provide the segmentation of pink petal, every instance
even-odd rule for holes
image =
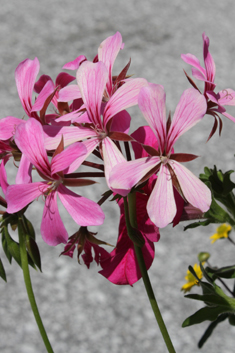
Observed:
[[[168,134],[167,150],[167,154],[170,152],[174,144],[179,137],[180,136],[192,127],[203,118],[205,114],[207,109],[207,105],[205,97],[201,94],[194,88],[190,88],[184,91],[176,108],[174,115]]]
[[[35,82],[37,76],[40,68],[39,62],[37,58],[33,60],[27,59],[20,63],[17,67],[15,71],[15,76],[16,84],[19,96],[20,99],[23,107],[27,115],[30,116],[31,112],[32,104],[32,95]]]
[[[26,123],[26,121],[10,116],[9,116],[2,119],[0,119],[0,140],[7,140],[11,138],[15,135],[16,128],[19,124],[24,123],[22,124]]]
[[[116,165],[112,170],[110,174],[109,181],[112,190],[117,193],[123,195],[121,196],[126,196],[134,185],[135,185],[152,169],[157,166],[160,162],[160,157],[153,157],[141,158],[133,161],[121,163]]]
[[[21,157],[21,158],[17,174],[16,179],[16,184],[24,184],[31,183],[32,181],[32,177],[31,175],[33,166],[24,154]]]
[[[204,68],[200,65],[200,61],[193,55],[188,53],[189,54],[182,54],[181,57],[186,63],[194,67],[199,71],[200,71],[204,78],[205,81],[207,79],[206,75],[206,71],[205,68]]]
[[[125,110],[123,110],[114,116],[112,120],[110,131],[114,131],[123,132],[128,134],[130,126],[131,118],[130,114]]]
[[[101,119],[100,115],[101,105],[102,100],[104,91],[108,77],[108,72],[103,62],[93,63],[86,60],[79,68],[77,72],[77,80],[78,84],[83,100],[85,106],[87,110],[90,120],[97,126],[102,127]]]
[[[141,144],[148,145],[155,148],[157,151],[158,149],[158,144],[156,136],[152,130],[149,126],[144,126],[140,127],[133,133],[130,135],[137,141],[141,143],[132,142],[132,145],[135,155],[136,160],[137,158],[148,157],[148,153],[144,150]]]
[[[50,76],[48,75],[41,75],[39,79],[35,84],[34,87],[34,91],[39,94],[43,88],[49,80],[53,82]]]
[[[91,137],[97,137],[97,135],[95,131],[89,128],[82,127],[64,126],[66,127],[55,126],[51,126],[47,125],[49,126],[43,126],[45,143],[45,147],[47,150],[51,150],[56,149],[60,142],[63,134],[64,142],[64,146],[66,146],[75,142]]]
[[[5,166],[10,157],[11,156],[7,156],[3,158],[0,165],[0,185],[2,189],[3,194],[6,195],[7,189],[9,185],[7,181],[7,175],[6,171]]]
[[[141,89],[138,100],[139,107],[148,123],[157,137],[158,143],[162,152],[163,152],[165,148],[166,132],[166,114],[165,101],[166,97],[164,89],[159,85],[154,84],[150,84],[150,85]]]
[[[47,98],[52,94],[55,88],[53,83],[52,80],[48,80],[47,82],[39,94],[31,110],[33,112],[41,111],[41,110],[43,107]]]
[[[50,176],[50,166],[47,155],[46,150],[44,146],[44,135],[43,131],[42,126],[35,118],[31,118],[24,124],[19,125],[16,131],[15,137],[15,141],[17,145],[22,152],[28,159],[40,172],[46,176]]]
[[[170,161],[170,164],[175,173],[181,188],[184,196],[189,203],[203,212],[207,212],[210,207],[212,199],[211,198],[211,192],[207,186],[185,167],[179,163],[175,161]]]
[[[109,137],[106,137],[106,138],[102,140],[102,147],[104,163],[105,171],[105,175],[108,186],[110,187],[109,183],[109,179],[110,173],[114,166],[118,164],[126,161],[124,157],[120,151],[114,143]]]
[[[51,173],[54,174],[60,171],[62,171],[69,167],[76,159],[85,155],[87,151],[85,145],[79,142],[76,142],[68,147],[60,153],[53,157],[51,161]]]
[[[57,87],[58,85],[60,89],[68,85],[68,84],[76,79],[77,78],[73,76],[68,74],[69,73],[62,72],[60,73],[59,73],[56,79],[55,86]]]
[[[138,94],[139,96],[140,89],[148,84],[146,80],[141,78],[135,78],[137,79],[133,79],[129,80],[119,88],[117,90],[112,96],[109,100],[105,108],[103,116],[104,118],[104,125],[106,125],[109,120],[115,115],[119,112],[137,104],[138,102]]]
[[[57,191],[52,191],[46,198],[45,204],[43,212],[41,227],[41,234],[43,239],[47,244],[51,246],[55,246],[61,243],[66,243],[68,239],[68,234],[66,230],[59,214],[57,203]]]
[[[192,68],[192,73],[193,77],[194,77],[199,80],[206,82],[207,80],[205,76],[197,69],[196,68]]]
[[[90,139],[83,141],[83,145],[84,145],[87,151],[87,153],[79,157],[72,163],[70,165],[67,169],[68,170],[64,170],[64,173],[67,174],[72,173],[78,168],[79,168],[83,161],[87,159],[88,157],[99,144],[101,139],[93,138],[91,139]]]
[[[103,224],[105,216],[100,206],[96,203],[84,197],[78,195],[74,193],[68,189],[61,183],[58,188],[58,194],[60,199],[62,203],[76,223],[82,226],[86,226],[99,225]]]
[[[67,102],[71,101],[75,99],[81,98],[81,94],[78,85],[73,84],[75,85],[70,85],[63,88],[59,91],[58,96],[58,102]]]
[[[108,76],[109,78],[107,84],[107,91],[110,96],[112,92],[112,68],[115,60],[121,48],[122,44],[122,37],[120,33],[116,31],[116,34],[105,39],[100,45],[98,49],[98,60],[103,62],[108,70]]]
[[[7,189],[6,196],[7,204],[8,206],[6,211],[9,213],[14,213],[19,211],[41,195],[43,194],[43,192],[47,190],[48,186],[46,182],[36,182],[34,183],[24,184],[10,185]]]
[[[209,39],[204,32],[202,36],[203,40],[203,53],[206,71],[207,79],[209,81],[212,83],[214,83],[215,76],[216,70],[215,64],[213,59],[209,51]],[[213,90],[215,87],[215,85],[213,84],[207,84],[206,87],[206,91],[209,90],[213,91]]]
[[[86,60],[86,57],[83,55],[78,56],[75,60],[74,60],[65,64],[63,67],[63,69],[73,70],[77,70],[81,64],[82,62]]]
[[[149,199],[147,206],[147,211],[149,216],[151,220],[157,227],[162,228],[169,224],[173,219],[176,213],[176,206],[174,197],[172,181],[171,180],[171,176],[167,166],[161,164],[161,166],[156,183],[152,192]]]
[[[73,111],[69,113],[59,116],[61,117],[56,118],[55,122],[57,123],[62,122],[73,122],[79,120],[77,121],[81,120],[81,122],[83,122],[81,116],[85,115],[79,110],[75,110],[77,111]]]

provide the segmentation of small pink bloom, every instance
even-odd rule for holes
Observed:
[[[205,98],[206,96],[208,106],[207,113],[215,117],[217,116],[217,112],[222,114],[234,122],[235,122],[235,118],[226,112],[224,106],[229,105],[235,105],[235,91],[231,89],[225,89],[217,93],[214,92],[216,86],[215,82],[215,78],[216,68],[213,58],[209,51],[209,39],[204,32],[202,36],[203,40],[203,53],[205,68],[201,66],[200,62],[194,55],[190,54],[182,54],[181,57],[187,64],[193,66],[192,71],[192,75],[197,79],[205,82],[204,92]],[[210,137],[215,133],[212,130]]]

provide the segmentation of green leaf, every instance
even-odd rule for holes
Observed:
[[[196,313],[189,317],[183,322],[182,327],[187,327],[196,324],[198,324],[207,320],[211,321],[215,321],[220,314],[227,312],[229,312],[228,308],[226,307],[217,306],[213,307],[205,307],[197,311]]]
[[[230,305],[226,300],[226,299],[218,295],[210,294],[201,295],[197,294],[189,294],[184,297],[186,298],[203,301],[204,302],[208,305],[218,305],[228,307],[230,310]]]
[[[26,247],[31,258],[33,262],[39,269],[42,273],[41,266],[41,262],[40,253],[37,244],[34,239],[27,235],[26,236]]]
[[[229,321],[230,325],[235,326],[235,314],[230,314],[229,317]]]
[[[1,260],[0,258],[0,277],[6,282],[7,282],[5,270]]]
[[[35,231],[33,226],[31,222],[24,216],[23,216],[25,227],[26,225],[27,231],[27,232],[32,239],[35,240]]]
[[[19,244],[13,240],[10,236],[8,232],[8,230],[6,226],[4,226],[4,232],[7,244],[8,251],[9,251],[12,256],[19,265],[21,268],[21,260],[20,253]]]
[[[2,246],[6,256],[10,264],[11,264],[12,260],[12,256],[8,249],[7,243],[4,232],[4,228],[3,227],[2,234]]]
[[[226,314],[220,314],[217,319],[210,324],[201,338],[198,344],[198,346],[200,349],[211,335],[213,332],[213,331],[218,324],[226,319],[230,315]]]
[[[228,266],[217,269],[209,268],[210,273],[212,273],[215,279],[219,277],[224,278],[235,278],[235,265],[231,265],[233,266]]]

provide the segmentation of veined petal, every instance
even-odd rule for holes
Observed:
[[[68,234],[66,230],[59,214],[57,203],[57,191],[52,191],[46,198],[45,204],[43,212],[41,227],[41,234],[43,239],[47,244],[51,246],[55,246],[61,243],[66,243],[68,239]]]
[[[116,34],[105,39],[100,45],[98,49],[98,60],[103,62],[108,70],[109,76],[108,75],[109,78],[107,84],[107,90],[109,95],[111,95],[112,91],[112,68],[115,60],[121,48],[122,44],[122,37],[120,33],[116,31]]]
[[[152,129],[157,138],[159,146],[162,152],[164,151],[166,138],[166,110],[165,103],[166,97],[164,89],[161,85],[154,84],[150,84],[150,85],[141,89],[139,95],[138,101],[139,107],[146,120]]]
[[[135,185],[152,169],[157,166],[160,162],[160,158],[156,156],[152,157],[142,158],[136,160],[122,163],[118,164],[114,167],[110,173],[109,181],[111,189],[115,192],[122,195],[122,196],[126,196],[134,185]]]
[[[27,158],[24,154],[21,157],[21,158],[18,170],[16,177],[16,184],[27,184],[32,182],[32,175],[31,177],[32,169],[33,165],[32,164]]]
[[[32,95],[34,86],[39,70],[40,66],[39,62],[37,58],[33,60],[27,59],[20,63],[17,67],[15,71],[15,76],[16,84],[19,96],[20,99],[23,107],[27,115],[30,116],[32,105]]]
[[[109,100],[105,108],[103,116],[104,121],[104,125],[106,125],[109,120],[116,114],[121,111],[126,109],[137,104],[138,102],[138,96],[141,88],[148,85],[148,81],[142,78],[136,78],[134,79],[129,80],[119,88],[117,90],[112,96]]]
[[[99,225],[103,224],[105,216],[101,208],[98,204],[93,201],[81,196],[76,194],[68,189],[61,183],[58,188],[58,194],[60,199],[62,203],[76,223],[82,226],[86,226]]]
[[[162,228],[169,224],[173,219],[176,213],[176,206],[175,202],[172,182],[170,173],[166,165],[161,164],[161,166],[156,183],[148,201],[147,206],[147,211],[149,216],[151,220],[157,227]]]
[[[47,125],[49,126],[43,126],[45,142],[45,147],[47,150],[51,150],[56,149],[61,140],[61,139],[63,135],[64,141],[64,146],[67,146],[75,142],[91,137],[97,137],[97,135],[95,131],[89,128],[81,127],[66,126],[62,127],[58,126],[51,126]]]
[[[177,178],[184,196],[189,203],[203,212],[207,212],[210,207],[211,201],[212,201],[211,196],[211,192],[207,186],[185,167],[179,163],[175,161],[169,161],[170,164]]]
[[[53,157],[51,161],[51,173],[53,174],[64,170],[70,166],[76,159],[85,155],[87,151],[87,150],[84,144],[80,142],[76,142],[71,145],[64,150],[60,153]]]
[[[19,211],[41,195],[43,194],[43,192],[47,190],[47,183],[45,182],[36,182],[34,183],[24,184],[10,185],[7,189],[6,196],[7,204],[8,206],[6,211],[9,213],[14,213]]]
[[[170,152],[174,144],[179,137],[180,136],[192,127],[198,122],[202,119],[206,112],[207,108],[207,104],[204,95],[200,94],[195,88],[190,88],[184,91],[176,108],[174,115],[168,134],[167,150],[167,154]]]
[[[42,126],[35,118],[30,119],[24,124],[19,125],[16,131],[15,137],[15,141],[20,150],[21,150],[29,160],[40,172],[46,176],[50,176],[50,166],[47,155],[46,150],[44,146],[44,135],[43,131]]]
[[[75,85],[70,85],[63,88],[59,91],[58,96],[58,102],[67,102],[71,101],[75,99],[81,98],[81,93],[79,88],[78,85],[77,85],[73,84]]]
[[[207,80],[213,83],[215,78],[216,68],[214,61],[209,51],[209,38],[205,35],[205,31],[202,35],[203,41],[203,53],[205,65],[206,70]],[[207,86],[207,90],[213,90],[215,86],[216,85],[210,84],[208,88]]]
[[[77,80],[78,84],[84,104],[87,110],[89,116],[92,122],[97,126],[102,127],[101,119],[100,115],[101,105],[102,100],[104,91],[108,77],[108,72],[106,67],[103,62],[93,63],[86,60],[79,68],[77,72]]]
[[[181,57],[186,63],[194,67],[199,71],[200,71],[204,78],[205,81],[207,79],[206,75],[206,71],[205,68],[202,67],[199,60],[193,55],[188,53],[189,54],[182,54]]]
[[[125,158],[117,147],[109,137],[106,137],[106,138],[102,140],[102,147],[103,155],[105,170],[105,175],[108,186],[110,187],[109,182],[109,178],[111,170],[119,163],[126,162]]]
[[[84,141],[82,143],[85,147],[87,152],[79,157],[73,162],[70,165],[65,171],[64,169],[64,173],[67,174],[73,173],[82,163],[84,161],[88,158],[88,157],[99,144],[100,143],[100,139],[96,138],[92,138]]]
[[[7,140],[11,138],[15,135],[16,128],[19,124],[24,123],[22,124],[26,123],[26,121],[21,119],[10,116],[8,116],[0,120],[0,140]]]

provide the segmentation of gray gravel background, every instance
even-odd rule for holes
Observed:
[[[211,41],[210,50],[216,63],[217,70],[216,79],[218,90],[225,88],[235,88],[235,59],[234,24],[235,0],[219,1],[193,1],[189,0],[161,1],[120,0],[116,1],[59,1],[0,0],[0,86],[1,118],[9,115],[20,117],[24,115],[18,96],[14,79],[14,70],[23,59],[37,56],[41,64],[40,74],[48,74],[55,78],[64,64],[81,54],[93,58],[101,41],[118,31],[122,33],[125,48],[119,55],[113,71],[117,73],[132,57],[131,72],[137,77],[145,77],[150,81],[164,85],[167,93],[167,107],[173,111],[184,89],[189,87],[183,72],[183,67],[190,74],[190,68],[180,58],[181,53],[192,53],[202,60],[202,31],[206,32]],[[43,274],[31,271],[33,284],[41,314],[55,353],[103,353],[107,352],[120,353],[167,352],[155,322],[141,281],[130,287],[115,286],[99,275],[95,265],[88,271],[85,266],[79,266],[75,259],[59,256],[63,246],[52,248],[42,242],[39,232],[42,206],[39,201],[33,205],[28,214],[33,220],[37,233],[42,256]],[[161,240],[156,246],[156,258],[149,272],[163,315],[177,352],[185,353],[198,351],[196,345],[208,323],[182,330],[181,325],[185,318],[200,308],[201,304],[185,299],[180,291],[188,265],[196,263],[196,254],[201,251],[214,251],[211,261],[220,265],[228,265],[234,263],[232,249],[226,241],[218,242],[211,247],[209,237],[214,232],[216,227],[183,232],[183,225],[179,224],[174,231],[171,226],[161,231]],[[28,303],[21,272],[16,263],[9,265],[2,255],[8,278],[8,284],[0,282],[0,353],[44,353],[45,350]],[[190,168],[197,176],[204,166],[216,164],[225,171],[234,168],[234,124],[224,118],[224,129],[220,140],[217,135],[205,145],[213,120],[209,117],[182,137],[176,146],[177,151],[187,151],[202,156],[191,164]],[[209,353],[234,352],[234,328],[224,321],[201,351]],[[117,235],[118,209],[109,204],[104,207],[106,221],[99,231],[99,236],[109,242],[114,242]],[[106,187],[102,182],[98,188],[84,190],[87,196],[96,200]],[[145,122],[136,108],[129,111],[133,114],[133,129]],[[70,234],[77,228],[65,211],[63,215]]]

